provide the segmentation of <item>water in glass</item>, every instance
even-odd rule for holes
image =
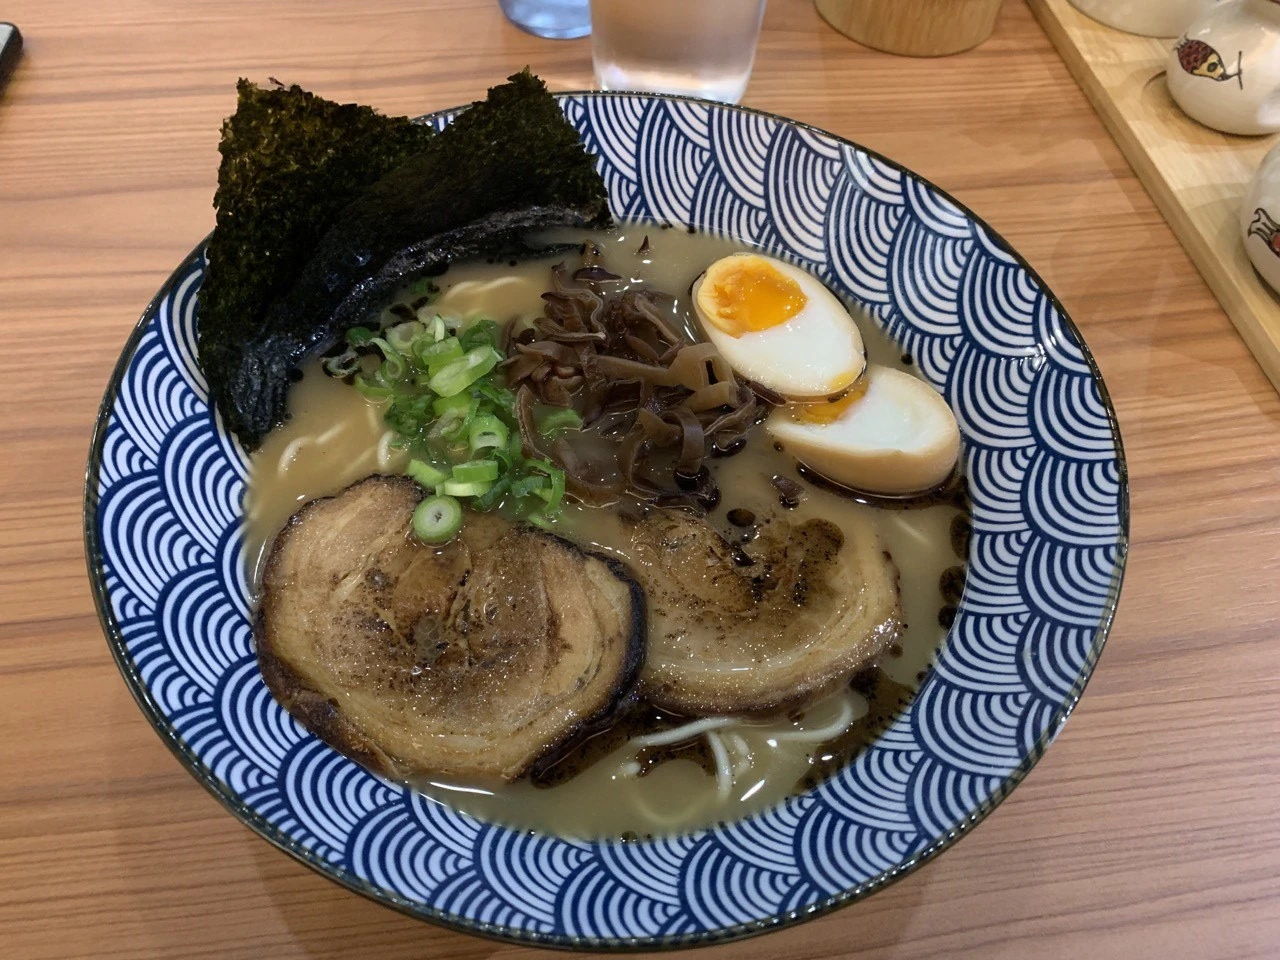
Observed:
[[[597,81],[605,90],[641,90],[691,95],[732,103],[739,101],[749,80],[766,0],[591,0],[593,62]]]
[[[570,39],[585,36],[591,31],[591,25],[588,0],[499,0],[500,7],[509,20],[522,29],[537,36],[554,39]]]

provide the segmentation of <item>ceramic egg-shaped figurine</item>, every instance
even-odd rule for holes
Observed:
[[[1280,131],[1280,0],[1226,0],[1190,26],[1172,50],[1166,67],[1169,92],[1185,113],[1202,124],[1227,133],[1253,135]]]
[[[1177,37],[1194,21],[1212,8],[1218,0],[1070,0],[1075,7],[1094,20],[1123,31],[1148,37]]]
[[[1240,222],[1246,252],[1260,275],[1275,291],[1280,292],[1280,145],[1276,145],[1265,157],[1251,183],[1241,210]]]

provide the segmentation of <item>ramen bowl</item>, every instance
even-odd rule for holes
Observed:
[[[960,423],[972,516],[967,583],[953,624],[917,695],[874,744],[828,780],[759,814],[694,832],[638,841],[573,839],[485,823],[372,774],[307,733],[270,697],[253,651],[242,503],[249,460],[212,410],[196,357],[196,296],[206,269],[203,244],[179,266],[145,312],[125,347],[100,411],[87,476],[85,530],[91,578],[110,647],[144,715],[195,778],[250,828],[290,855],[347,888],[408,914],[476,934],[561,948],[630,949],[693,946],[776,929],[854,902],[929,861],[977,824],[1027,775],[1076,705],[1099,654],[1115,611],[1127,548],[1127,479],[1115,417],[1096,367],[1069,317],[1028,264],[983,222],[939,189],[892,161],[851,142],[779,117],[696,99],[585,92],[560,96],[563,109],[598,159],[616,217],[684,226],[740,241],[812,271],[889,333],[949,403]],[[452,113],[427,118],[442,127]]]

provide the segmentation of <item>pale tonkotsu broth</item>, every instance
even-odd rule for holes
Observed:
[[[720,761],[720,777],[683,755],[648,765],[641,777],[639,760],[654,757],[632,739],[555,786],[417,781],[412,785],[427,795],[485,819],[577,837],[647,836],[696,828],[765,808],[795,792],[799,784],[844,758],[900,700],[916,688],[944,636],[940,579],[960,562],[952,543],[953,526],[962,511],[947,503],[904,510],[875,508],[806,483],[800,505],[785,511],[769,478],[775,474],[796,478],[794,459],[778,451],[761,425],[738,455],[708,461],[723,496],[708,521],[732,537],[726,514],[736,507],[752,511],[761,520],[782,515],[795,522],[824,517],[846,530],[869,524],[875,527],[899,568],[905,631],[881,664],[882,676],[871,717],[867,696],[848,688],[815,704],[801,718],[751,722],[712,718],[699,756]],[[256,591],[262,563],[278,530],[304,502],[335,493],[371,473],[399,473],[408,457],[392,446],[380,410],[348,385],[328,377],[312,362],[290,392],[291,420],[274,431],[254,456],[246,500],[248,552]],[[742,245],[652,225],[629,224],[591,238],[603,248],[609,270],[679,297],[678,310],[686,310],[691,282],[715,259],[742,249]],[[432,307],[445,314],[490,316],[500,322],[540,313],[553,259],[510,265],[474,264],[455,267],[436,280],[442,294]],[[625,559],[616,520],[610,510],[568,506],[555,532]],[[899,351],[866,317],[858,322],[871,362],[908,370]],[[636,253],[646,234],[650,241],[647,254]],[[843,743],[831,741],[848,729]]]

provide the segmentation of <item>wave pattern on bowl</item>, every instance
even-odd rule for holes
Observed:
[[[1077,698],[1106,634],[1123,564],[1126,491],[1111,417],[1082,348],[1047,293],[1002,243],[931,186],[850,144],[772,117],[706,103],[634,96],[572,95],[562,105],[597,155],[618,216],[669,222],[737,238],[812,270],[838,291],[862,304],[912,355],[956,411],[964,435],[974,526],[966,592],[949,639],[919,696],[880,741],[827,783],[760,815],[696,834],[632,843],[570,841],[487,825],[371,775],[306,734],[272,699],[261,680],[252,651],[239,517],[248,460],[211,415],[195,355],[195,296],[205,265],[200,251],[181,269],[144,325],[109,409],[89,517],[101,549],[94,571],[122,668],[153,721],[202,781],[257,830],[338,880],[395,906],[480,932],[561,943],[687,942],[764,928],[869,890],[938,848],[993,806],[1037,759]]]

